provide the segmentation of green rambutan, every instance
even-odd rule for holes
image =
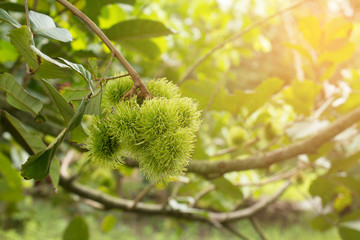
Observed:
[[[131,89],[133,83],[130,78],[111,81],[107,84],[103,97],[103,105],[107,110],[102,118],[94,117],[91,127],[89,129],[89,137],[87,145],[89,151],[88,155],[97,162],[103,165],[114,166],[119,163],[119,159],[123,156],[128,157],[134,157],[139,162],[140,170],[145,177],[155,182],[168,182],[174,177],[182,173],[189,161],[194,147],[195,137],[200,125],[200,113],[197,109],[197,105],[191,98],[181,98],[179,89],[177,86],[165,79],[151,80],[148,84],[148,88],[154,98],[141,101],[135,96],[130,101],[122,101],[124,94]]]
[[[120,145],[116,137],[115,137],[110,129],[108,124],[105,118],[101,118],[97,116],[93,116],[92,123],[88,131],[89,136],[86,145],[89,150],[87,154],[89,159],[94,162],[98,164],[110,167],[114,167],[121,161],[120,150],[121,150]]]

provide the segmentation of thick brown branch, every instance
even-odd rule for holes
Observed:
[[[244,159],[240,159],[222,160],[212,161],[192,160],[187,171],[209,176],[223,174],[229,172],[253,169],[266,168],[275,163],[281,162],[297,156],[301,154],[314,153],[323,144],[327,142],[347,128],[360,121],[360,109],[359,107],[346,115],[336,120],[324,129],[319,131],[310,138],[291,144],[287,146],[258,156],[254,156]]]
[[[295,8],[308,1],[310,0],[303,0],[286,8],[282,9],[271,15],[254,23],[240,32],[233,35],[217,45],[206,53],[206,54],[197,59],[197,60],[193,65],[192,64],[178,82],[178,85],[180,85],[189,78],[190,75],[194,72],[197,67],[214,53],[218,50],[222,48],[228,43],[232,42],[236,40],[256,27],[257,27],[265,23],[271,19],[285,12]]]
[[[72,13],[83,21],[104,43],[120,62],[128,72],[132,78],[134,82],[134,86],[139,89],[141,93],[144,98],[152,98],[152,96],[148,90],[147,89],[145,85],[141,80],[139,75],[132,67],[107,37],[96,24],[83,13],[73,5],[67,1],[65,0],[57,0],[57,3],[58,2],[71,11]]]

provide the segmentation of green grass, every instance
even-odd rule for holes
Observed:
[[[221,231],[207,224],[190,222],[176,219],[128,214],[117,211],[97,211],[85,205],[79,204],[75,207],[70,205],[53,205],[48,201],[37,201],[33,203],[29,203],[32,207],[28,209],[25,206],[20,213],[12,217],[20,221],[24,221],[24,227],[21,231],[14,229],[5,231],[0,229],[0,240],[60,240],[64,231],[74,212],[81,212],[89,227],[91,240],[110,240],[114,239],[131,240],[139,239],[150,240],[193,240],[207,239],[205,240],[240,239],[226,231]],[[325,232],[320,232],[312,229],[308,224],[310,220],[303,217],[295,223],[282,223],[277,220],[260,223],[268,238],[272,240],[341,240],[335,228]],[[248,220],[243,220],[231,226],[235,229],[252,240],[261,240],[261,239]],[[115,226],[112,230],[107,233],[102,232],[101,227],[101,223],[104,217],[109,214],[114,215],[117,219]]]

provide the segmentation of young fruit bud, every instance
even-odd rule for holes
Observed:
[[[105,118],[101,118],[95,115],[92,120],[92,124],[88,130],[89,136],[86,145],[89,150],[87,154],[89,158],[96,163],[106,166],[111,167],[115,167],[119,162],[121,158],[120,151],[120,145],[116,138],[111,131],[107,122]]]
[[[169,99],[175,98],[179,98],[180,96],[180,89],[174,84],[170,82],[165,78],[161,78],[163,79],[150,80],[147,85],[147,87],[151,94],[155,97],[159,97],[159,98],[163,97]]]
[[[102,106],[106,108],[108,110],[119,103],[122,99],[124,97],[125,93],[129,91],[133,85],[133,82],[130,77],[127,77],[116,80],[109,81],[106,85],[102,98]]]

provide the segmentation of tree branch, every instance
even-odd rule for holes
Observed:
[[[132,78],[134,82],[134,88],[128,92],[125,96],[131,98],[135,94],[137,89],[141,90],[138,95],[143,98],[152,98],[151,93],[147,89],[145,85],[141,80],[139,75],[116,48],[108,38],[94,22],[72,4],[65,0],[55,0],[68,9],[93,31],[102,41],[116,57],[128,72]]]
[[[310,0],[304,0],[299,2],[281,10],[280,10],[273,14],[265,18],[260,20],[249,26],[242,31],[233,35],[217,45],[206,53],[206,54],[197,59],[197,60],[193,65],[192,64],[178,82],[179,87],[184,81],[186,81],[189,77],[193,72],[194,72],[197,67],[214,53],[218,50],[224,47],[226,44],[234,41],[241,37],[248,32],[257,27],[265,23],[269,20],[285,12],[295,8]]]
[[[307,139],[300,141],[294,143],[282,148],[274,150],[264,154],[243,159],[219,160],[214,161],[192,160],[188,167],[188,171],[200,174],[207,176],[223,174],[229,172],[253,169],[266,168],[275,163],[284,161],[302,154],[314,153],[321,145],[327,142],[347,128],[360,121],[360,107],[359,107],[338,119],[326,127]]]
[[[105,209],[120,209],[126,211],[147,214],[167,216],[211,223],[215,221],[221,224],[230,222],[249,217],[262,210],[278,199],[285,191],[290,186],[289,182],[285,184],[283,188],[282,188],[272,196],[266,199],[261,200],[250,207],[236,211],[225,213],[212,212],[193,208],[181,209],[174,209],[169,206],[164,207],[160,204],[153,204],[138,202],[134,205],[134,201],[120,198],[109,195],[76,182],[60,174],[60,180],[59,185],[70,192],[75,194],[83,198],[91,200],[99,203],[105,207]]]
[[[250,221],[261,238],[263,240],[268,240],[268,239],[265,234],[260,225],[256,219],[256,218],[252,216],[253,217],[248,218],[250,219]]]

